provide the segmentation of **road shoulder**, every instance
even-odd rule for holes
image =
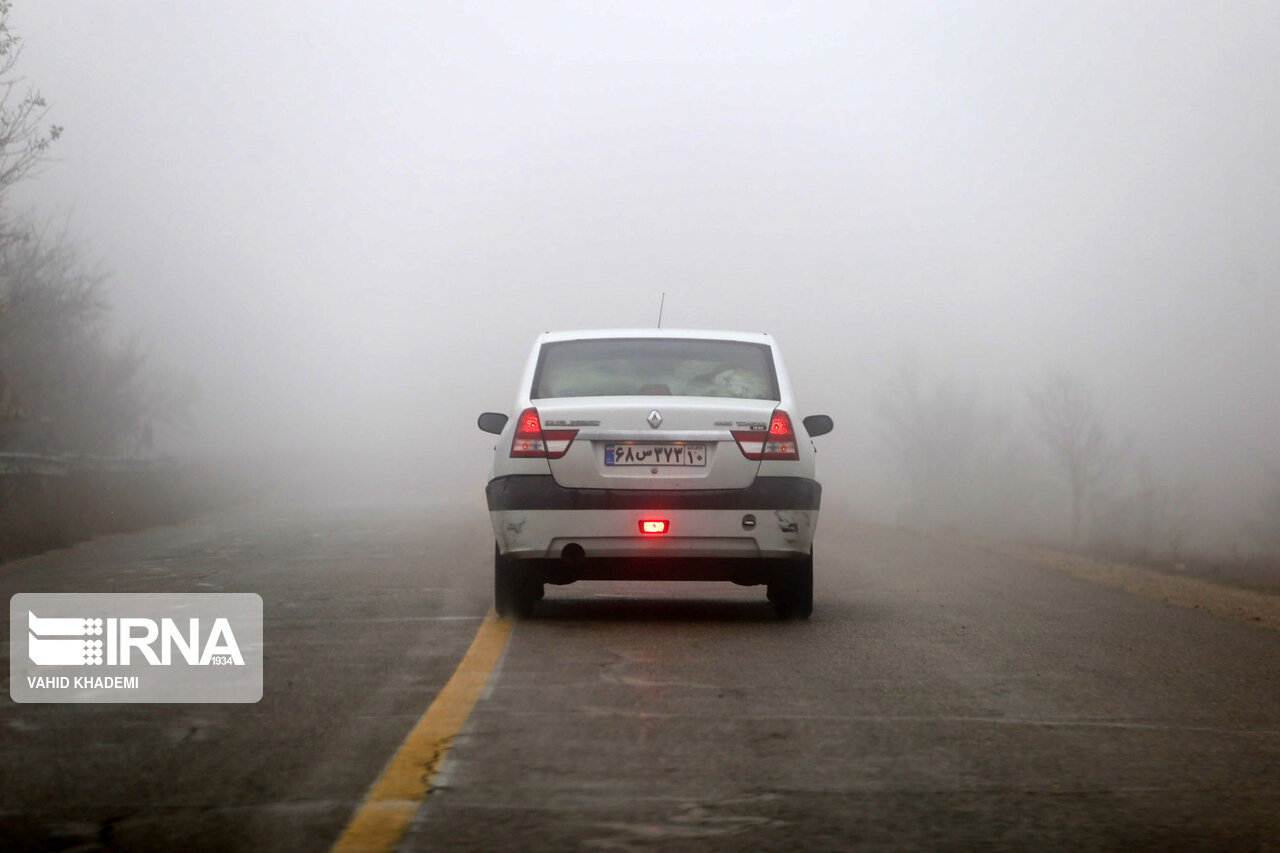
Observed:
[[[1175,606],[1204,611],[1219,617],[1280,631],[1280,596],[1213,583],[1198,578],[1174,576],[1130,564],[1030,547],[983,540],[964,540],[964,544],[990,553],[1025,561],[1060,571],[1090,582],[1123,590],[1141,596]]]

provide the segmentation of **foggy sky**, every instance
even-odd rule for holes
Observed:
[[[873,507],[884,487],[872,391],[904,352],[1012,400],[1046,364],[1068,365],[1098,387],[1117,430],[1131,432],[1163,469],[1200,478],[1211,497],[1280,458],[1280,50],[1280,6],[1264,3],[875,4],[830,3],[590,4],[300,3],[17,0],[11,22],[26,43],[18,70],[51,100],[50,119],[67,128],[49,164],[14,197],[47,215],[65,216],[112,275],[117,323],[149,340],[154,360],[197,377],[203,390],[195,428],[160,436],[169,447],[367,449],[423,454],[445,447],[456,482],[482,482],[491,440],[474,430],[478,411],[507,409],[532,338],[542,330],[651,325],[666,290],[665,326],[769,331],[780,341],[806,414],[827,411],[838,423],[819,456],[830,498]]]

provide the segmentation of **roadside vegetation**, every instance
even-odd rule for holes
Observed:
[[[47,120],[48,104],[40,91],[27,85],[18,70],[22,40],[9,28],[9,2],[0,2],[0,452],[116,454],[144,450],[158,410],[152,403],[143,349],[137,340],[113,340],[108,324],[107,275],[87,260],[65,227],[57,228],[29,214],[14,212],[9,193],[20,181],[32,179],[63,130]]]
[[[1272,474],[1270,490],[1253,498],[1253,509],[1232,520],[1208,513],[1199,501],[1196,481],[1162,473],[1137,436],[1122,434],[1111,425],[1098,392],[1081,377],[1062,367],[1051,367],[1029,377],[1012,401],[998,404],[975,379],[924,371],[915,359],[907,358],[881,381],[877,397],[883,444],[903,490],[899,521],[910,526],[1050,546],[1280,592],[1280,470]]]
[[[183,517],[201,505],[193,488],[196,472],[155,456],[152,446],[154,425],[181,417],[186,397],[175,383],[159,380],[137,338],[121,339],[111,329],[107,275],[87,259],[67,230],[13,209],[10,190],[21,181],[33,179],[63,129],[47,121],[48,104],[41,93],[27,84],[18,71],[22,41],[9,27],[10,3],[0,0],[0,560],[83,539],[96,533],[128,529]]]

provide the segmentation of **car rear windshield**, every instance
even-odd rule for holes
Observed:
[[[662,339],[599,339],[553,342],[542,346],[530,396],[534,399],[568,397],[661,395],[780,400],[770,346],[736,340]]]

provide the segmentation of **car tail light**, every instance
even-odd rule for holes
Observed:
[[[768,430],[735,431],[731,433],[745,457],[752,460],[798,460],[799,456],[796,436],[788,415],[783,410],[776,410],[771,419]]]
[[[769,460],[799,460],[797,438],[788,415],[782,409],[774,412],[770,423],[768,439],[763,450],[762,459]]]
[[[527,408],[518,417],[509,456],[516,458],[537,458],[558,459],[565,455],[577,434],[578,430],[542,430],[538,414],[535,408]]]
[[[661,535],[667,533],[668,527],[668,520],[642,520],[639,522],[641,533],[649,535]]]

